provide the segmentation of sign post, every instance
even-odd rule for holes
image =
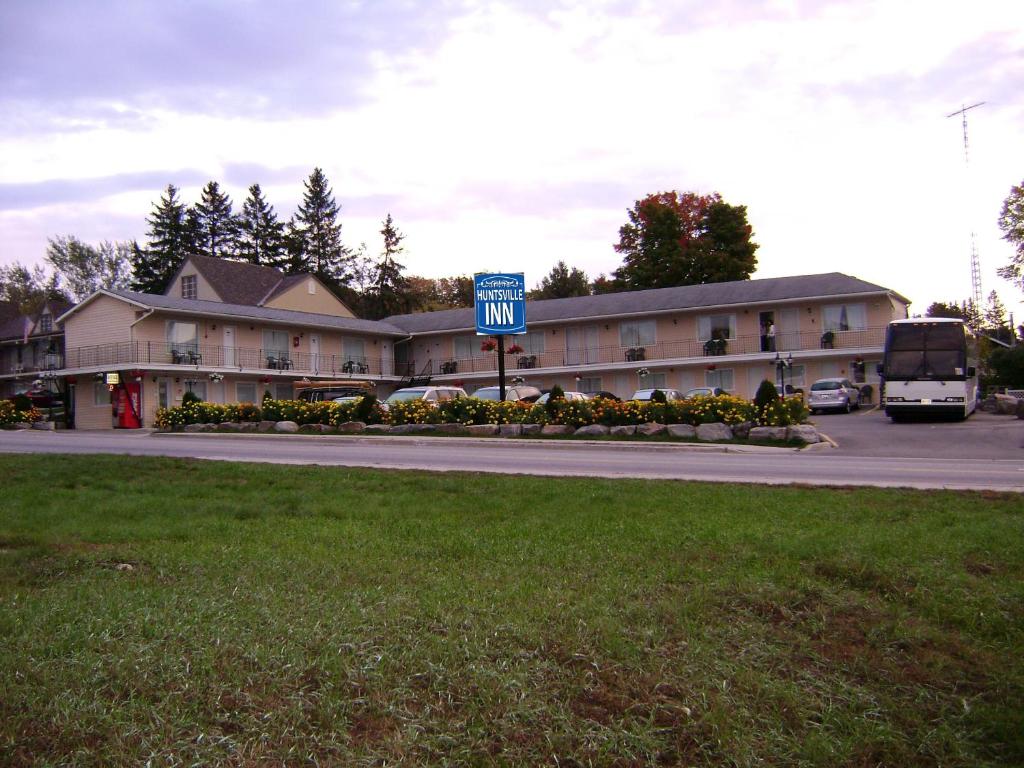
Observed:
[[[497,273],[474,275],[474,300],[477,335],[494,336],[497,341],[499,388],[499,397],[503,402],[505,395],[504,335],[520,335],[526,333],[525,299],[525,282],[523,273]]]

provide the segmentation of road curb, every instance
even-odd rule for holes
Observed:
[[[165,432],[153,431],[152,436],[170,438],[198,438],[207,439],[222,438],[243,440],[265,438],[319,442],[338,445],[352,444],[361,441],[400,441],[408,443],[429,445],[443,439],[444,444],[461,445],[504,445],[517,448],[527,446],[547,447],[559,449],[586,448],[605,448],[611,445],[623,445],[631,450],[700,452],[707,453],[796,453],[806,448],[719,443],[645,443],[638,441],[602,441],[506,438],[492,437],[476,438],[470,437],[415,435],[329,435],[274,433],[203,433]]]

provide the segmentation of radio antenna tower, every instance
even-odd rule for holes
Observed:
[[[972,294],[976,312],[980,311],[982,295],[979,258],[976,243],[976,237],[972,225],[971,237],[971,266]],[[980,102],[967,106],[962,106],[961,110],[954,111],[945,117],[950,118],[958,115],[962,117],[963,141],[965,165],[965,171],[969,171],[969,153],[968,134],[967,111],[983,105],[987,102]]]

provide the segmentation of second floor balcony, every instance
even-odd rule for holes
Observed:
[[[678,340],[628,346],[597,346],[532,353],[506,354],[505,362],[506,370],[514,370],[617,365],[650,362],[773,354],[817,350],[860,350],[873,347],[882,348],[886,326],[854,330],[814,331],[783,333],[774,336],[740,336],[732,339]],[[449,358],[429,361],[419,375],[452,375],[496,371],[497,365],[496,353],[485,353],[469,358]]]

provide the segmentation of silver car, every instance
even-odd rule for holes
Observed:
[[[842,410],[848,413],[860,407],[860,390],[847,379],[835,378],[817,380],[811,385],[808,402],[808,406],[812,414],[826,410]]]
[[[640,389],[634,392],[630,400],[645,401],[650,401],[654,392],[659,390],[659,388],[651,388],[649,389]],[[683,395],[678,390],[665,388],[660,388],[660,391],[665,395],[666,401],[680,400],[684,399]]]
[[[541,390],[532,386],[522,385],[506,386],[505,397],[505,401],[517,401],[534,402],[542,395]],[[473,393],[472,397],[482,399],[496,401],[500,399],[500,391],[498,386],[489,386],[478,389]]]

